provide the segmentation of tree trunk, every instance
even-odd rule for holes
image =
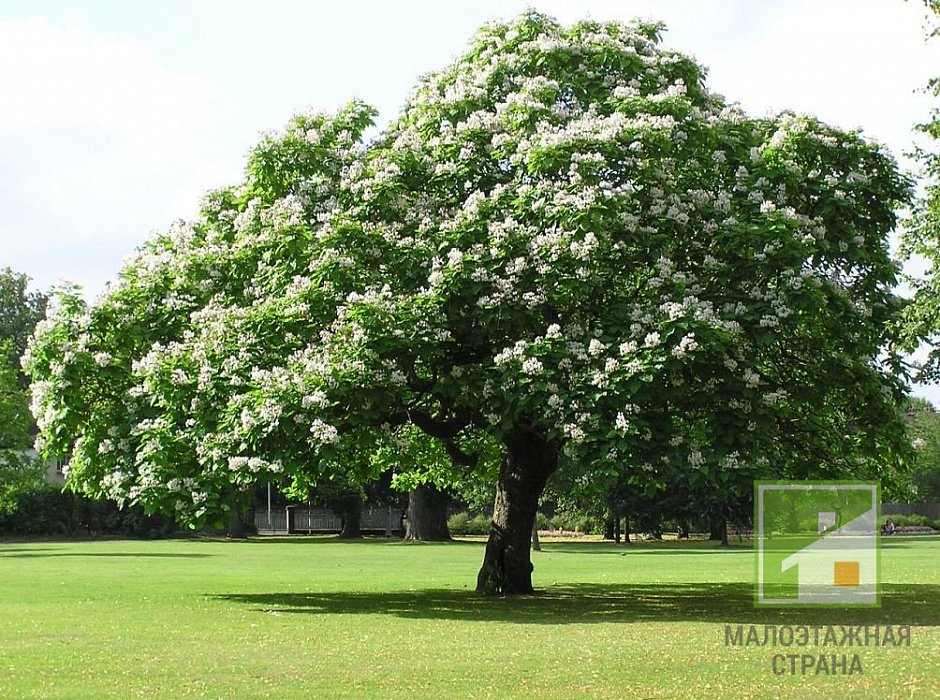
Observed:
[[[410,494],[405,539],[423,541],[447,541],[452,540],[447,525],[447,507],[449,498],[432,483],[418,485]]]
[[[720,541],[720,546],[728,546],[727,523],[723,518],[714,522],[713,523],[709,539],[713,541]]]
[[[236,509],[230,509],[227,530],[227,537],[234,539],[245,539],[246,535],[243,517],[240,511]]]
[[[356,539],[362,537],[361,528],[361,505],[357,502],[346,507],[342,515],[342,529],[339,537],[345,539]]]
[[[549,477],[557,467],[557,455],[555,446],[527,428],[517,427],[503,439],[506,450],[500,469],[493,516],[483,564],[478,575],[476,591],[481,593],[513,595],[534,593],[531,578],[533,568],[530,559],[530,543],[539,499]]]
[[[622,532],[621,531],[621,520],[619,515],[615,517],[614,524],[614,539],[616,545],[620,545]]]
[[[245,526],[244,515],[248,494],[236,490],[229,493],[229,514],[227,528],[227,537],[234,539],[243,539],[247,538]]]
[[[604,523],[604,530],[603,539],[608,540],[615,540],[615,528],[616,530],[614,519],[613,517],[608,517]]]
[[[630,537],[631,533],[630,528],[630,520],[628,516],[624,518],[623,536],[624,540],[624,544],[632,544]]]
[[[533,521],[531,541],[531,549],[534,551],[541,551],[539,536],[538,531],[538,527],[537,516]]]

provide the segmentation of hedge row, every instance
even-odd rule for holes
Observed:
[[[97,500],[52,486],[46,486],[19,496],[15,510],[8,514],[0,514],[0,535],[55,536],[98,535],[116,535],[149,538],[160,538],[175,534],[178,529],[173,520],[161,515],[147,515],[141,507],[135,505],[121,509],[115,501]]]

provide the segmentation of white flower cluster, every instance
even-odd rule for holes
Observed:
[[[332,444],[339,442],[339,433],[336,427],[325,422],[319,419],[315,419],[312,423],[309,430],[312,438],[316,443],[323,444]]]
[[[271,462],[265,460],[258,457],[233,456],[228,458],[228,467],[232,472],[246,471],[253,473],[265,472],[272,473],[279,473],[283,471],[283,466],[279,461]]]

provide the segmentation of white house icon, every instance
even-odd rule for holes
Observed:
[[[798,565],[798,599],[791,602],[830,604],[877,604],[877,579],[876,512],[873,508],[867,512],[836,529],[829,530],[835,523],[834,513],[819,513],[819,532],[827,532],[821,538],[783,560],[781,566],[782,572]]]

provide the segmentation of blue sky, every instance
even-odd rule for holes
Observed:
[[[859,127],[899,155],[911,145],[911,125],[926,118],[931,102],[916,91],[940,70],[940,40],[927,45],[923,4],[917,0],[549,0],[526,2],[511,0],[321,0],[147,0],[0,0],[0,264],[31,275],[37,288],[45,289],[63,279],[81,284],[92,296],[117,273],[122,261],[153,231],[165,229],[174,219],[194,217],[203,192],[238,180],[246,153],[262,131],[280,127],[293,113],[310,107],[331,110],[357,96],[378,107],[382,120],[392,117],[422,73],[441,67],[462,50],[474,30],[489,19],[512,17],[530,5],[569,23],[583,17],[626,20],[638,16],[662,19],[668,26],[664,44],[691,54],[709,68],[709,86],[756,115],[786,109],[813,114],[843,127]]]

